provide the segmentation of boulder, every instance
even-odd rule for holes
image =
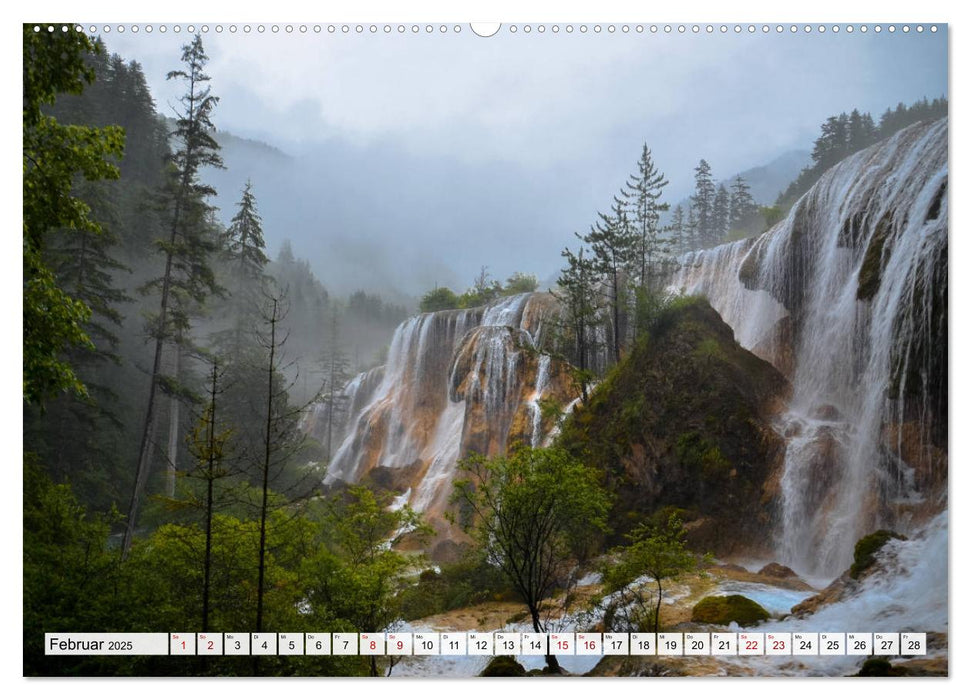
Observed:
[[[524,667],[516,661],[514,657],[510,656],[497,656],[490,660],[487,666],[480,674],[481,677],[524,677],[527,675]]]
[[[704,598],[692,608],[692,622],[725,625],[734,622],[742,626],[748,626],[770,618],[770,614],[764,608],[754,601],[741,595],[731,595],[727,596],[709,596]]]
[[[766,565],[759,570],[758,574],[767,577],[785,579],[794,578],[798,578],[798,575],[790,568],[775,562],[773,562]]]

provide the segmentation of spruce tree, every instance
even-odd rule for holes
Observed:
[[[604,277],[607,287],[608,303],[611,314],[611,357],[615,363],[619,362],[626,331],[625,327],[628,301],[626,288],[630,265],[636,256],[637,236],[631,225],[622,201],[615,198],[610,214],[598,213],[599,220],[582,240],[590,246],[593,253],[597,271]]]
[[[218,102],[207,84],[210,79],[203,69],[208,61],[200,36],[196,35],[190,44],[184,46],[182,57],[185,69],[170,72],[167,78],[185,80],[187,92],[181,99],[182,110],[178,115],[174,135],[177,146],[172,158],[168,181],[164,184],[170,222],[166,239],[157,243],[165,259],[162,275],[143,286],[143,292],[159,292],[159,312],[149,320],[148,330],[155,343],[148,401],[142,433],[135,481],[128,511],[122,553],[125,557],[131,547],[140,501],[146,486],[158,430],[160,389],[170,394],[170,433],[177,428],[179,355],[188,338],[193,303],[200,303],[210,294],[219,290],[209,261],[217,247],[207,224],[210,210],[205,198],[215,195],[215,189],[199,180],[199,171],[204,167],[223,167],[218,145],[213,137],[212,111]],[[170,376],[163,374],[163,353],[167,345],[171,350]],[[174,464],[169,464],[169,483],[173,483]]]
[[[698,222],[693,205],[689,205],[687,220],[685,226],[685,238],[688,249],[693,251],[702,249],[704,246],[702,245]]]
[[[704,248],[712,246],[715,235],[714,214],[713,210],[716,196],[716,188],[713,181],[710,165],[703,158],[695,169],[695,191],[691,198],[691,206],[695,219],[696,227],[694,247],[699,248]]]
[[[758,207],[751,195],[749,186],[741,176],[737,176],[731,185],[730,206],[730,217],[729,228],[730,232],[755,233],[754,229],[757,225],[759,216]]]
[[[343,389],[348,379],[348,360],[341,343],[339,310],[333,303],[329,311],[328,330],[322,362],[324,373],[322,400],[327,409],[327,421],[325,443],[325,452],[328,462],[333,455],[335,417],[342,416],[347,409],[346,403],[347,398],[343,393]]]
[[[251,182],[247,180],[236,212],[226,233],[228,252],[236,263],[239,275],[245,279],[259,280],[268,261],[266,254],[262,228],[262,220],[258,213]]]
[[[720,245],[725,239],[729,229],[730,213],[730,198],[727,190],[723,185],[719,185],[713,204],[712,211],[712,245]]]
[[[564,248],[561,254],[566,259],[566,266],[561,271],[557,281],[557,290],[550,290],[565,310],[565,323],[568,337],[572,344],[570,361],[572,366],[577,368],[577,381],[583,401],[587,401],[587,389],[593,375],[593,356],[596,349],[596,333],[600,309],[595,262],[581,246],[576,253]]]
[[[678,256],[682,255],[687,249],[687,234],[684,207],[679,204],[672,210],[671,222],[668,227],[669,237],[673,255]]]
[[[650,150],[645,142],[637,167],[637,172],[629,177],[621,192],[632,227],[638,238],[635,253],[639,286],[651,287],[651,278],[655,276],[655,267],[662,255],[663,244],[660,238],[660,213],[667,210],[667,205],[660,201],[664,188],[668,183],[664,175],[657,170]]]

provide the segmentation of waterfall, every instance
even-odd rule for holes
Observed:
[[[835,575],[849,564],[856,539],[878,527],[914,529],[920,502],[936,499],[939,512],[946,491],[948,123],[946,119],[912,126],[834,166],[794,207],[786,219],[759,237],[685,255],[671,287],[706,297],[735,331],[738,342],[782,369],[792,382],[792,396],[777,428],[789,439],[782,476],[777,547],[780,560],[809,575]]]
[[[541,446],[542,442],[542,411],[540,402],[546,389],[546,385],[549,380],[551,357],[548,355],[540,355],[535,391],[529,399],[529,408],[532,414],[532,427],[531,444],[533,448]]]
[[[550,356],[538,353],[546,317],[556,303],[549,294],[526,293],[500,299],[482,308],[424,313],[401,323],[393,337],[386,366],[350,383],[344,392],[355,397],[345,437],[328,467],[324,483],[339,481],[356,482],[377,466],[399,471],[407,487],[412,507],[438,515],[446,507],[457,460],[475,451],[490,456],[504,452],[514,439],[538,445],[542,426],[538,400],[556,389]],[[562,396],[565,390],[560,386],[557,395]]]

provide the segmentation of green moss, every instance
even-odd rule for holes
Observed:
[[[696,432],[689,432],[679,436],[676,443],[676,452],[679,460],[688,473],[697,478],[703,478],[709,480],[719,478],[727,475],[731,469],[731,463],[724,455],[719,447],[704,436]]]
[[[735,622],[742,626],[748,626],[769,618],[770,614],[759,604],[741,595],[731,595],[729,596],[710,596],[701,600],[692,610],[692,622],[726,625]]]
[[[854,561],[850,569],[850,577],[857,579],[874,563],[876,554],[892,539],[906,540],[904,536],[888,530],[879,530],[862,538],[856,543],[854,551]]]
[[[616,496],[611,517],[612,543],[622,543],[624,534],[634,525],[666,506],[691,509],[709,519],[710,528],[692,530],[692,547],[718,552],[759,533],[761,524],[768,516],[761,489],[774,463],[776,444],[771,440],[765,408],[788,390],[786,379],[768,363],[749,353],[736,342],[732,331],[704,299],[680,297],[659,313],[648,335],[641,336],[621,362],[613,367],[585,404],[579,405],[565,420],[557,443],[604,475],[604,483]]]
[[[480,675],[482,677],[523,677],[527,675],[524,667],[520,664],[511,656],[497,656],[492,659]]]

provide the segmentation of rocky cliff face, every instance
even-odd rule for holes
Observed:
[[[882,526],[905,530],[946,506],[947,443],[948,121],[916,124],[836,165],[796,204],[787,219],[760,237],[686,255],[673,287],[706,296],[734,330],[741,344],[775,365],[790,378],[794,391],[777,427],[787,438],[785,465],[778,485],[780,509],[776,543],[781,561],[804,573],[833,576],[848,565],[856,539]]]
[[[649,332],[596,389],[586,405],[577,407],[562,429],[560,443],[575,455],[603,471],[615,497],[611,520],[617,542],[622,542],[622,534],[652,514],[662,519],[675,508],[686,524],[692,546],[701,551],[762,556],[768,555],[774,504],[770,487],[785,453],[785,440],[773,429],[772,421],[788,397],[789,383],[771,364],[757,357],[735,342],[733,331],[703,299],[681,299],[659,317]]]

